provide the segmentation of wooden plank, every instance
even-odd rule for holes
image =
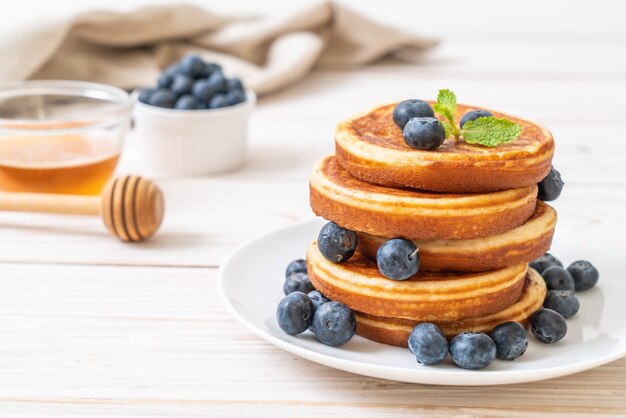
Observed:
[[[435,387],[400,383],[354,375],[305,361],[270,345],[252,335],[232,319],[219,302],[215,289],[216,269],[188,269],[112,267],[5,265],[0,276],[0,416],[113,416],[195,415],[210,416],[263,416],[284,417],[298,415],[346,416],[403,416],[407,414],[486,414],[496,416],[522,416],[533,413],[626,414],[626,359],[587,372],[549,381],[498,387],[496,397],[492,388]]]

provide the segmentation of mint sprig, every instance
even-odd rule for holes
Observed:
[[[438,91],[437,103],[433,107],[435,111],[444,117],[444,121],[442,121],[442,125],[444,126],[446,137],[453,136],[458,139],[460,134],[455,123],[455,116],[457,108],[456,95],[451,90],[443,89]]]
[[[457,108],[456,96],[451,90],[443,89],[438,92],[437,102],[432,108],[443,117],[442,123],[447,137],[453,136],[457,141],[461,136],[467,143],[482,145],[488,147],[494,147],[500,144],[511,142],[518,138],[522,130],[520,125],[504,118],[497,118],[492,116],[482,117],[475,120],[466,122],[461,130],[458,128],[455,121],[455,117]]]

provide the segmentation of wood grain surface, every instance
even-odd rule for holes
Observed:
[[[602,242],[626,256],[626,142],[623,131],[626,124],[626,29],[617,25],[626,15],[624,3],[602,0],[589,7],[583,2],[541,2],[537,0],[498,9],[499,1],[481,0],[470,3],[451,1],[430,5],[434,14],[448,12],[447,19],[414,28],[443,38],[442,47],[409,66],[390,59],[367,68],[320,69],[295,86],[260,101],[252,125],[248,163],[239,171],[208,178],[167,177],[144,170],[138,138],[130,137],[118,173],[138,173],[156,179],[168,199],[166,217],[159,234],[144,244],[128,245],[111,238],[98,218],[0,212],[0,417],[167,417],[192,416],[229,417],[287,417],[514,416],[626,416],[626,359],[571,376],[540,382],[488,388],[439,387],[400,383],[350,374],[303,360],[260,340],[231,318],[218,300],[215,280],[218,266],[230,251],[249,238],[313,216],[308,206],[307,179],[314,161],[333,150],[333,132],[336,121],[370,106],[408,97],[433,98],[440,87],[454,89],[461,102],[479,104],[538,121],[551,128],[557,142],[556,165],[566,180],[566,189],[555,205],[561,225],[576,228],[591,242]],[[402,2],[350,2],[365,12],[410,28],[420,9],[415,4],[408,13],[399,13]],[[466,14],[482,8],[474,23]]]

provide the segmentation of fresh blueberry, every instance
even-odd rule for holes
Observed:
[[[203,101],[209,101],[217,91],[214,86],[206,79],[202,79],[195,81],[192,87],[192,93],[198,100]]]
[[[180,72],[190,77],[197,78],[202,77],[207,75],[207,66],[205,62],[197,55],[193,54],[189,54],[184,57],[180,62]]]
[[[401,102],[396,105],[393,111],[393,118],[394,122],[400,129],[404,129],[409,120],[416,117],[434,117],[434,112],[430,104],[422,100],[414,99],[406,100]]]
[[[530,321],[531,332],[536,338],[542,342],[549,344],[559,341],[567,334],[567,325],[566,321],[562,315],[555,311],[545,308],[536,312],[531,316]]]
[[[565,319],[569,319],[579,311],[580,303],[573,291],[563,290],[551,290],[548,291],[543,304],[544,308],[550,309],[562,315]]]
[[[572,263],[567,269],[574,281],[576,291],[585,291],[595,286],[599,279],[599,272],[589,261],[580,260]]]
[[[289,277],[292,273],[296,272],[303,273],[307,273],[307,264],[306,260],[302,259],[297,259],[292,261],[291,261],[287,267],[285,274],[285,277]]]
[[[162,74],[166,74],[170,76],[172,79],[178,74],[182,74],[180,67],[180,64],[178,62],[170,64],[165,70],[164,70]]]
[[[227,82],[221,69],[216,69],[209,75],[207,79],[213,86],[216,90],[216,91],[220,91],[224,90],[225,87]]]
[[[226,98],[225,97],[227,104],[228,102],[228,106],[231,106],[236,105],[245,101],[246,97],[243,91],[233,90],[235,91],[230,91],[225,94]]]
[[[335,301],[331,301],[320,306],[315,312],[312,325],[317,339],[324,344],[335,347],[342,345],[349,341],[355,333],[356,329],[356,321],[354,313],[345,304]]]
[[[311,282],[309,276],[305,273],[298,272],[294,272],[286,278],[284,283],[283,290],[285,295],[289,294],[293,292],[298,291],[305,293],[308,293],[314,290],[314,287]]]
[[[463,128],[463,127],[467,122],[475,120],[482,117],[486,117],[493,116],[491,112],[483,110],[473,110],[465,113],[462,117],[460,121],[460,127]]]
[[[193,110],[197,109],[197,101],[192,95],[186,94],[178,98],[178,99],[175,104],[175,108],[181,110]]]
[[[214,109],[221,108],[229,106],[229,104],[227,100],[226,95],[219,93],[218,93],[213,96],[209,102],[209,108]]]
[[[232,78],[227,78],[226,81],[224,88],[224,91],[228,92],[231,91],[238,91],[243,93],[244,91],[244,87],[242,81],[238,78],[234,77]]]
[[[544,270],[541,274],[543,278],[546,283],[548,290],[575,290],[575,284],[574,280],[568,271],[562,267],[558,266],[551,266]]]
[[[541,274],[545,270],[549,267],[554,266],[558,266],[563,267],[563,264],[557,258],[550,254],[547,253],[530,262],[529,266]]]
[[[354,253],[357,245],[357,236],[355,232],[341,227],[333,222],[329,222],[322,227],[318,236],[318,247],[323,256],[330,261],[334,263],[341,263],[350,259]]]
[[[560,174],[553,166],[550,171],[546,177],[538,183],[538,198],[543,201],[553,201],[557,199],[560,195],[564,185],[564,183],[562,180]]]
[[[314,306],[314,310],[320,309],[318,308],[329,301],[331,301],[325,297],[322,293],[316,290],[309,292],[308,295],[311,300],[312,301]]]
[[[403,137],[406,144],[415,149],[426,150],[430,150],[438,148],[444,141],[446,137],[444,127],[438,119],[433,117],[417,117],[409,120],[403,131]]]
[[[312,323],[314,308],[313,303],[305,293],[299,292],[293,292],[284,297],[280,302],[277,308],[276,314],[279,327],[285,332],[292,335],[299,334],[307,330]]]
[[[376,255],[376,259],[379,270],[385,277],[395,280],[405,280],[416,274],[419,269],[420,264],[419,251],[413,242],[405,239],[396,238],[384,242],[379,248]]]
[[[157,87],[161,89],[165,89],[170,87],[174,79],[175,75],[170,73],[164,72],[159,77],[157,81]]]
[[[155,106],[166,108],[173,108],[176,102],[176,96],[171,90],[167,89],[157,89],[150,97],[148,104]]]
[[[175,76],[170,87],[171,90],[178,96],[180,96],[191,93],[193,84],[194,84],[194,79],[188,76],[179,74]]]
[[[497,350],[494,341],[487,335],[483,333],[464,332],[457,335],[453,338],[450,344],[450,351],[451,357],[454,363],[461,368],[474,370],[483,368],[491,364],[496,357]]]
[[[152,94],[157,90],[153,88],[140,88],[138,92],[138,100],[143,103],[149,103],[150,98]]]
[[[524,354],[528,346],[528,338],[526,330],[523,325],[517,322],[507,322],[497,326],[492,330],[490,335],[496,346],[496,356],[501,359],[508,360],[512,360]]]
[[[431,323],[421,323],[414,327],[408,339],[408,345],[409,349],[416,357],[418,363],[426,365],[435,365],[441,363],[448,353],[448,342],[445,336],[437,326]]]

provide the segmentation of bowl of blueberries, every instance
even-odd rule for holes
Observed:
[[[254,92],[245,88],[240,78],[225,76],[222,68],[217,64],[205,61],[198,55],[190,54],[166,68],[153,88],[141,88],[132,93],[135,99],[134,114],[135,132],[142,141],[147,164],[153,170],[175,174],[198,175],[210,174],[237,168],[244,163],[249,123],[256,99]]]

